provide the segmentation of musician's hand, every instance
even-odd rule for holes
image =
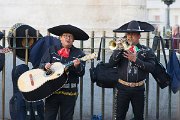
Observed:
[[[51,69],[49,68],[53,65],[51,63],[47,63],[45,64],[45,68],[46,70]]]
[[[134,52],[134,53],[128,50],[124,52],[123,51],[123,56],[129,60],[133,62],[135,62],[137,58],[136,56],[136,52]]]
[[[116,40],[116,47],[117,45],[119,49],[123,49],[124,48],[122,44],[124,42],[122,40],[118,40],[117,42]]]
[[[74,61],[73,59],[74,67],[78,67],[80,63],[80,61],[77,57]]]
[[[7,53],[11,51],[9,48],[2,48],[4,49],[0,49],[0,53]]]

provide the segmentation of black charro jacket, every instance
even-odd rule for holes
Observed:
[[[46,51],[41,59],[41,61],[39,67],[39,68],[44,69],[45,65],[45,64],[49,62],[49,63],[60,62],[63,64],[65,64],[69,62],[74,60],[76,58],[80,58],[84,56],[85,56],[84,52],[78,48],[77,48],[73,46],[70,49],[70,54],[68,58],[60,57],[62,56],[58,55],[58,52],[56,52],[62,48],[61,44],[60,46],[52,46],[48,49]],[[68,68],[68,73],[69,71],[67,78],[68,79],[67,83],[77,83],[78,85],[79,81],[79,77],[83,76],[85,72],[85,62],[83,61],[82,60],[80,64],[76,69],[73,65]]]
[[[155,55],[152,50],[152,49],[149,48],[139,44],[137,44],[137,46],[140,50],[137,53],[137,58],[135,62],[132,62],[128,60],[129,59],[123,57],[123,50],[114,50],[114,51],[109,60],[109,63],[113,66],[117,66],[118,68],[119,79],[121,79],[128,82],[138,82],[146,79],[147,78],[149,73],[154,70],[155,66]],[[139,89],[144,90],[144,86],[140,87],[130,88],[119,83],[118,84],[118,88],[124,89],[126,88],[135,90],[136,89],[141,88]]]

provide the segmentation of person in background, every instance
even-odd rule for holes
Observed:
[[[152,50],[149,48],[145,46],[140,44],[141,31],[142,32],[149,32],[154,30],[154,28],[151,24],[144,22],[137,21],[133,20],[121,26],[120,28],[113,30],[113,32],[126,33],[127,37],[127,42],[129,43],[130,47],[127,49],[115,49],[110,57],[109,62],[112,66],[116,66],[118,68],[119,80],[118,78],[117,88],[118,92],[117,93],[117,97],[116,120],[125,120],[126,114],[129,108],[129,105],[131,101],[134,116],[134,120],[143,120],[144,118],[144,109],[145,93],[144,95],[145,87],[144,82],[148,76],[149,72],[153,71],[155,67],[155,56]]]
[[[11,51],[7,46],[7,48],[3,48],[1,45],[0,49],[0,53],[7,53]],[[0,30],[0,41],[4,36],[4,35]]]
[[[180,48],[179,50],[180,46],[180,35],[179,28],[180,30],[179,25],[175,25],[174,27],[173,25],[172,32],[172,36],[174,41],[173,42],[173,47],[179,54],[180,52]]]
[[[80,49],[73,46],[74,39],[75,40],[85,40],[89,39],[89,37],[85,32],[78,28],[74,26],[70,25],[60,25],[52,28],[49,28],[48,31],[53,34],[59,36],[59,41],[60,39],[61,44],[57,46],[53,46],[48,49],[44,54],[41,60],[40,65],[39,67],[45,70],[49,70],[54,62],[60,62],[63,64],[65,64],[71,61],[73,61],[73,65],[68,68],[68,73],[66,74],[67,78],[67,82],[63,85],[61,89],[55,92],[54,93],[54,94],[49,97],[45,99],[45,120],[56,120],[59,108],[60,108],[60,119],[63,120],[73,120],[74,109],[78,95],[78,89],[79,77],[83,76],[85,72],[85,62],[80,61],[78,58],[85,56],[84,52]],[[57,79],[61,80],[61,76]]]

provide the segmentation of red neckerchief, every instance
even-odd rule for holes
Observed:
[[[132,45],[129,49],[133,54],[134,52],[134,46]]]
[[[58,50],[58,54],[63,57],[68,58],[69,56],[70,49],[66,48],[61,48],[63,49]]]

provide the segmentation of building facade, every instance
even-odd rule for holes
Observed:
[[[148,21],[154,24],[156,24],[160,26],[162,29],[162,27],[167,25],[167,21],[168,17],[167,12],[167,5],[161,0],[147,0],[147,4],[145,5],[147,5]],[[169,19],[170,25],[171,26],[173,26],[177,24],[179,25],[180,23],[180,0],[175,0],[175,2],[170,5]]]

